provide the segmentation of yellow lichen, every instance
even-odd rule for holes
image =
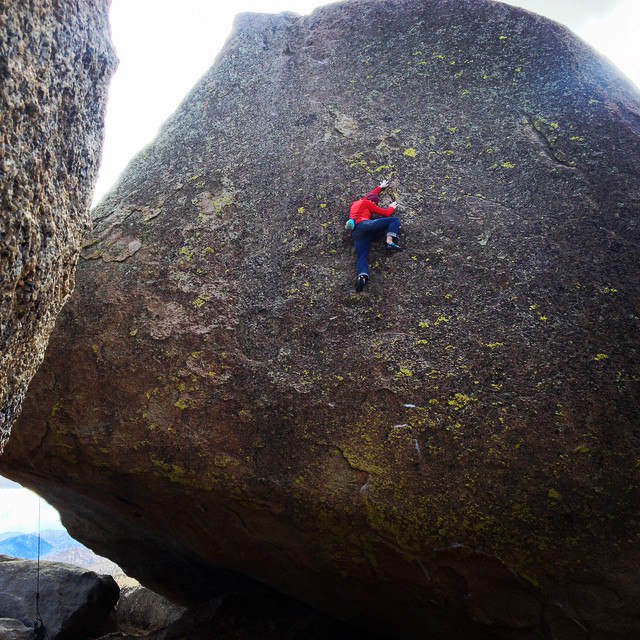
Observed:
[[[447,401],[448,405],[452,406],[456,411],[461,409],[467,405],[471,402],[478,401],[472,397],[462,393],[456,393],[452,398]]]
[[[192,305],[197,308],[201,308],[202,307],[210,300],[211,296],[205,293],[201,293],[192,301]]]

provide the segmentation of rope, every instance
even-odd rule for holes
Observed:
[[[41,500],[39,497],[38,502],[38,521],[37,554],[37,573],[36,596],[36,609],[38,609],[39,593],[40,564],[41,546],[41,540],[40,536],[41,528]]]
[[[37,568],[36,591],[35,597],[36,619],[34,624],[35,640],[51,640],[47,632],[39,610],[40,586],[40,566],[41,544],[41,497],[38,500],[38,524],[37,547]]]

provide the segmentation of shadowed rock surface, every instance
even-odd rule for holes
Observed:
[[[89,222],[89,207],[102,144],[103,120],[108,80],[115,66],[115,59],[109,38],[107,14],[109,0],[77,0],[73,2],[34,0],[30,2],[3,2],[0,6],[0,454],[21,406],[28,383],[42,359],[56,316],[71,292],[82,236]]]
[[[102,624],[118,600],[119,588],[111,576],[101,576],[74,566],[44,561],[40,563],[39,590],[40,594],[38,610],[36,606],[37,562],[0,556],[0,618],[12,618],[33,629],[39,613],[45,626],[48,637],[52,640],[81,640],[98,635],[102,629]],[[25,633],[18,625],[15,633]]]
[[[120,590],[120,596],[117,604],[112,614],[113,622],[121,632],[136,635],[147,635],[153,632],[158,631],[167,627],[181,617],[186,609],[173,604],[157,594],[137,584],[137,586],[125,587]]]
[[[74,300],[67,306],[0,468],[56,504],[72,534],[158,592],[188,604],[223,592],[248,575],[348,621],[409,639],[627,640],[640,634],[638,432],[638,213],[640,201],[640,100],[634,87],[610,64],[561,26],[527,12],[491,1],[349,1],[319,9],[309,17],[243,15],[216,63],[95,212],[95,230],[82,262]],[[354,293],[355,260],[340,231],[349,203],[385,176],[393,178],[389,198],[399,199],[406,252],[388,257],[376,246],[368,292]]]
[[[33,640],[34,636],[34,630],[24,625],[23,623],[16,619],[6,618],[0,618],[0,637],[3,640]]]
[[[177,620],[165,628],[144,636],[152,640],[208,640],[212,638],[222,640],[390,640],[380,635],[352,627],[331,618],[297,601],[270,590],[261,589],[253,592],[226,594],[188,610]],[[102,640],[115,640],[120,637],[126,640],[136,640],[142,636],[132,632],[120,633],[107,635]]]

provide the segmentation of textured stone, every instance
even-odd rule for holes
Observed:
[[[0,637],[3,640],[33,640],[34,636],[34,630],[24,625],[23,623],[16,619],[6,618],[0,618]]]
[[[634,87],[601,57],[561,26],[516,8],[488,1],[407,1],[346,2],[318,9],[311,17],[244,15],[214,66],[95,212],[95,231],[84,255],[74,299],[67,307],[1,466],[3,473],[36,488],[57,506],[74,535],[155,590],[188,603],[223,591],[235,576],[250,576],[341,618],[407,638],[478,639],[627,639],[639,633],[638,337],[640,100]],[[398,197],[406,252],[388,257],[376,246],[368,292],[354,293],[354,255],[340,233],[348,204],[385,176],[392,179],[389,199]]]
[[[89,206],[101,148],[107,84],[115,65],[109,36],[107,16],[108,0],[45,1],[33,0],[27,2],[3,2],[0,6],[0,454],[20,408],[28,383],[43,357],[48,338],[59,310],[71,293],[82,236],[89,222]]]
[[[100,632],[102,624],[118,600],[119,588],[111,576],[101,576],[71,565],[41,561],[39,581],[39,606],[36,610],[37,562],[0,556],[0,618],[15,618],[28,627],[34,628],[39,612],[50,640],[83,640]]]
[[[119,600],[113,613],[113,619],[116,626],[121,632],[136,635],[145,635],[165,628],[180,618],[185,611],[183,607],[175,605],[146,588],[139,585],[121,588]]]
[[[272,591],[263,589],[256,591],[223,595],[186,611],[180,618],[165,628],[144,636],[150,640],[209,640],[213,638],[220,640],[388,640],[377,634],[352,627],[332,619],[295,600]],[[106,636],[101,640],[114,640],[119,637],[128,640],[137,640],[141,635],[114,634]]]

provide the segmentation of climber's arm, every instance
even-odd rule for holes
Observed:
[[[392,215],[397,207],[397,203],[393,202],[389,207],[385,208],[380,207],[371,201],[367,200],[363,202],[367,208],[371,213],[375,213],[384,217],[388,217]]]

